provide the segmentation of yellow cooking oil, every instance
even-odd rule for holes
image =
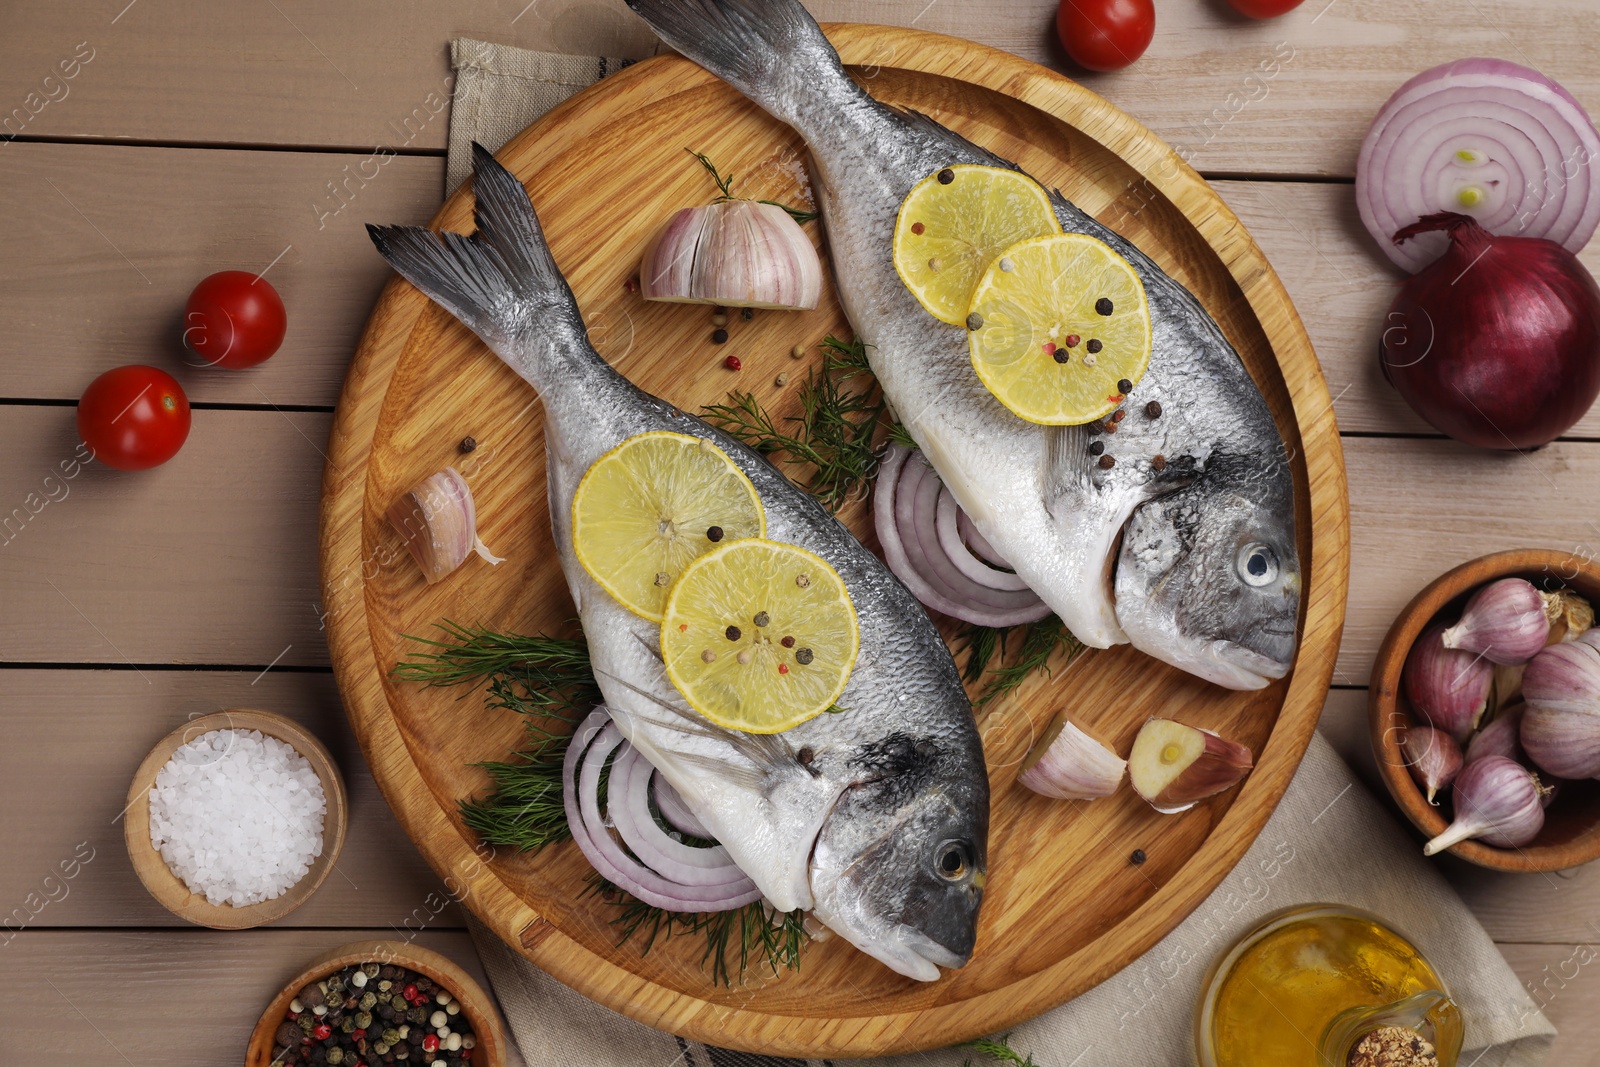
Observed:
[[[1326,1067],[1319,1050],[1334,1018],[1352,1008],[1377,1011],[1425,991],[1445,989],[1439,976],[1413,945],[1370,915],[1342,908],[1320,907],[1291,912],[1256,929],[1221,960],[1200,1008],[1202,1062],[1215,1067]],[[1448,1025],[1459,1026],[1459,1017],[1451,1015]]]

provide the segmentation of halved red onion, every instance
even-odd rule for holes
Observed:
[[[988,541],[978,530],[964,511],[957,510],[957,529],[964,542],[981,558],[998,567],[1009,568],[1010,564]]]
[[[1419,73],[1399,88],[1378,112],[1363,142],[1356,169],[1355,194],[1363,222],[1389,258],[1413,274],[1442,255],[1448,240],[1443,233],[1423,235],[1397,246],[1392,235],[1421,217],[1446,210],[1470,215],[1496,235],[1547,238],[1576,253],[1590,240],[1600,222],[1600,176],[1592,164],[1600,154],[1600,135],[1582,106],[1560,85],[1536,71],[1504,60],[1470,57]]]
[[[658,809],[667,823],[684,834],[703,839],[710,839],[711,835],[696,815],[692,812],[676,790],[658,771],[652,779],[653,795]]]
[[[597,804],[600,774],[610,755],[626,741],[605,710],[600,708],[579,724],[566,753],[563,770],[563,797],[567,818],[575,843],[602,877],[644,902],[671,911],[710,912],[729,910],[758,900],[762,894],[751,882],[748,889],[741,886],[688,886],[673,882],[635,860],[606,829]]]
[[[941,548],[937,527],[937,500],[941,485],[919,450],[891,444],[880,467],[874,498],[875,524],[888,566],[925,606],[977,625],[1004,627],[1034,621],[1049,615],[1049,607],[1029,590],[999,590],[982,584],[965,575]]]
[[[957,517],[960,513],[959,506],[946,486],[940,485],[936,502],[936,532],[940,548],[960,572],[980,584],[997,590],[1016,591],[1028,590],[1028,586],[1013,572],[994,568],[978,558],[962,539],[958,528]]]
[[[685,886],[706,887],[753,887],[754,883],[736,866],[725,846],[694,847],[672,838],[656,822],[649,808],[649,780],[655,769],[626,741],[613,762],[608,787],[607,813],[624,844],[642,864],[664,877]]]

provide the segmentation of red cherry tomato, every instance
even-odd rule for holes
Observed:
[[[1061,0],[1057,17],[1058,34],[1069,56],[1079,65],[1094,71],[1113,71],[1130,65],[1144,53],[1153,38],[1155,19],[1153,0]]]
[[[191,425],[190,405],[182,388],[170,374],[150,366],[130,365],[107,371],[91,382],[78,403],[77,426],[81,439],[91,448],[96,459],[118,469],[130,471],[152,468],[172,458],[186,441]]]
[[[1277,17],[1299,6],[1305,0],[1228,0],[1229,5],[1236,11],[1250,18],[1263,19]]]
[[[203,364],[234,369],[246,368],[263,362],[278,350],[286,332],[286,312],[280,297],[272,286],[257,275],[242,271],[223,271],[204,278],[190,295],[185,308],[183,343]]]

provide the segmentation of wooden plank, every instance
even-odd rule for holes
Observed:
[[[123,363],[149,363],[175,373],[193,401],[270,405],[332,405],[365,317],[389,271],[370,245],[363,222],[424,222],[436,210],[442,190],[442,160],[430,158],[274,152],[178,151],[154,148],[17,143],[0,150],[0,201],[28,208],[9,213],[0,272],[0,302],[8,327],[0,336],[0,396],[75,400],[95,374]],[[245,372],[206,368],[182,348],[183,308],[189,291],[203,276],[224,268],[263,272],[285,300],[289,326],[283,347],[264,366]]]
[[[6,670],[0,676],[9,698],[4,745],[0,747],[0,809],[8,812],[0,837],[0,938],[23,928],[87,926],[187,926],[148,895],[130,865],[120,816],[135,765],[165,733],[198,716],[223,709],[254,708],[282,713],[305,725],[328,746],[344,777],[350,810],[349,830],[337,866],[314,896],[279,924],[295,927],[392,927],[400,937],[407,929],[461,927],[462,915],[446,888],[406,838],[378,790],[347,725],[331,675],[322,673],[67,670]],[[58,753],[70,743],[72,772],[65,775]]]
[[[180,455],[156,470],[129,474],[92,463],[74,467],[78,453],[72,408],[8,407],[0,419],[0,439],[8,471],[0,511],[0,588],[4,588],[8,622],[0,634],[0,662],[325,664],[328,657],[321,632],[315,541],[318,491],[330,418],[326,414],[204,410],[195,412],[190,436]]]
[[[1500,949],[1539,1007],[1557,1028],[1558,1036],[1544,1067],[1591,1067],[1595,1062],[1595,1050],[1600,1047],[1600,1014],[1595,1008],[1600,999],[1600,946],[1591,939],[1588,943],[1560,944],[1500,944]]]
[[[129,1064],[161,1063],[166,1067],[204,1067],[241,1062],[253,1027],[279,990],[315,958],[340,944],[379,938],[399,940],[381,929],[265,930],[248,931],[27,931],[5,946],[9,1005],[15,1005],[6,1022],[6,1063]],[[487,980],[467,932],[427,932],[415,936],[414,943],[446,954],[482,985]]]
[[[33,5],[16,13],[0,46],[0,119],[17,114],[12,130],[27,135],[237,143],[441,149],[445,142],[444,102],[452,91],[446,42],[461,34],[559,52],[635,57],[652,54],[658,44],[644,24],[620,7],[572,0],[482,0],[469,6],[356,0],[335,7],[297,0],[239,7],[198,19],[183,5],[84,0],[71,4]],[[1350,175],[1365,125],[1387,95],[1413,72],[1464,55],[1497,55],[1536,67],[1558,79],[1593,112],[1600,111],[1600,72],[1588,61],[1593,5],[1580,0],[1434,0],[1426,5],[1373,0],[1313,0],[1281,19],[1256,23],[1236,17],[1220,3],[1163,4],[1152,47],[1132,69],[1114,74],[1086,74],[1069,65],[1055,40],[1050,0],[996,0],[976,18],[968,5],[924,0],[810,0],[819,19],[879,22],[956,35],[1002,48],[1080,78],[1189,154],[1202,169],[1224,173]],[[90,49],[94,57],[64,81],[58,65]],[[385,27],[377,47],[373,25]]]

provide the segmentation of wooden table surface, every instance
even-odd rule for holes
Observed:
[[[162,0],[77,0],[13,7],[0,34],[0,138],[0,243],[0,812],[0,973],[7,991],[4,1063],[216,1065],[242,1053],[251,1023],[282,982],[319,950],[362,937],[414,937],[476,968],[460,911],[399,830],[367,771],[343,719],[321,631],[315,540],[323,447],[346,362],[387,273],[360,228],[363,222],[425,222],[442,199],[450,37],[462,35],[581,54],[650,55],[656,42],[620,0],[343,0],[200,5]],[[1350,188],[1357,143],[1376,108],[1411,73],[1462,55],[1496,55],[1544,70],[1600,114],[1600,0],[1313,0],[1283,19],[1250,24],[1215,0],[1161,0],[1155,43],[1132,70],[1083,80],[1186,152],[1255,235],[1285,282],[1316,343],[1344,434],[1355,528],[1348,625],[1323,728],[1354,759],[1364,755],[1364,687],[1373,653],[1392,616],[1418,588],[1450,565],[1501,547],[1600,547],[1600,411],[1552,447],[1528,456],[1484,455],[1439,438],[1383,385],[1373,356],[1381,318],[1398,278],[1359,225]],[[351,832],[337,869],[313,900],[271,929],[221,934],[182,925],[147,896],[130,869],[118,818],[131,772],[152,743],[191,715],[240,705],[282,711],[311,726],[331,747],[350,784]],[[1553,876],[1493,875],[1444,859],[1442,865],[1562,1032],[1551,1065],[1593,1064],[1600,1041],[1600,969],[1586,967],[1600,941],[1600,866]],[[192,436],[178,458],[151,473],[125,474],[91,463],[69,480],[60,471],[76,454],[73,403],[96,373],[130,361],[160,365],[179,376],[195,405]],[[268,364],[247,373],[187,368],[177,342],[182,302],[197,279],[220,268],[266,271],[290,308],[286,345]],[[819,18],[907,25],[977,39],[1066,71],[1047,0],[815,0]],[[1245,81],[1276,58],[1275,77]],[[1583,256],[1600,271],[1600,244]]]

